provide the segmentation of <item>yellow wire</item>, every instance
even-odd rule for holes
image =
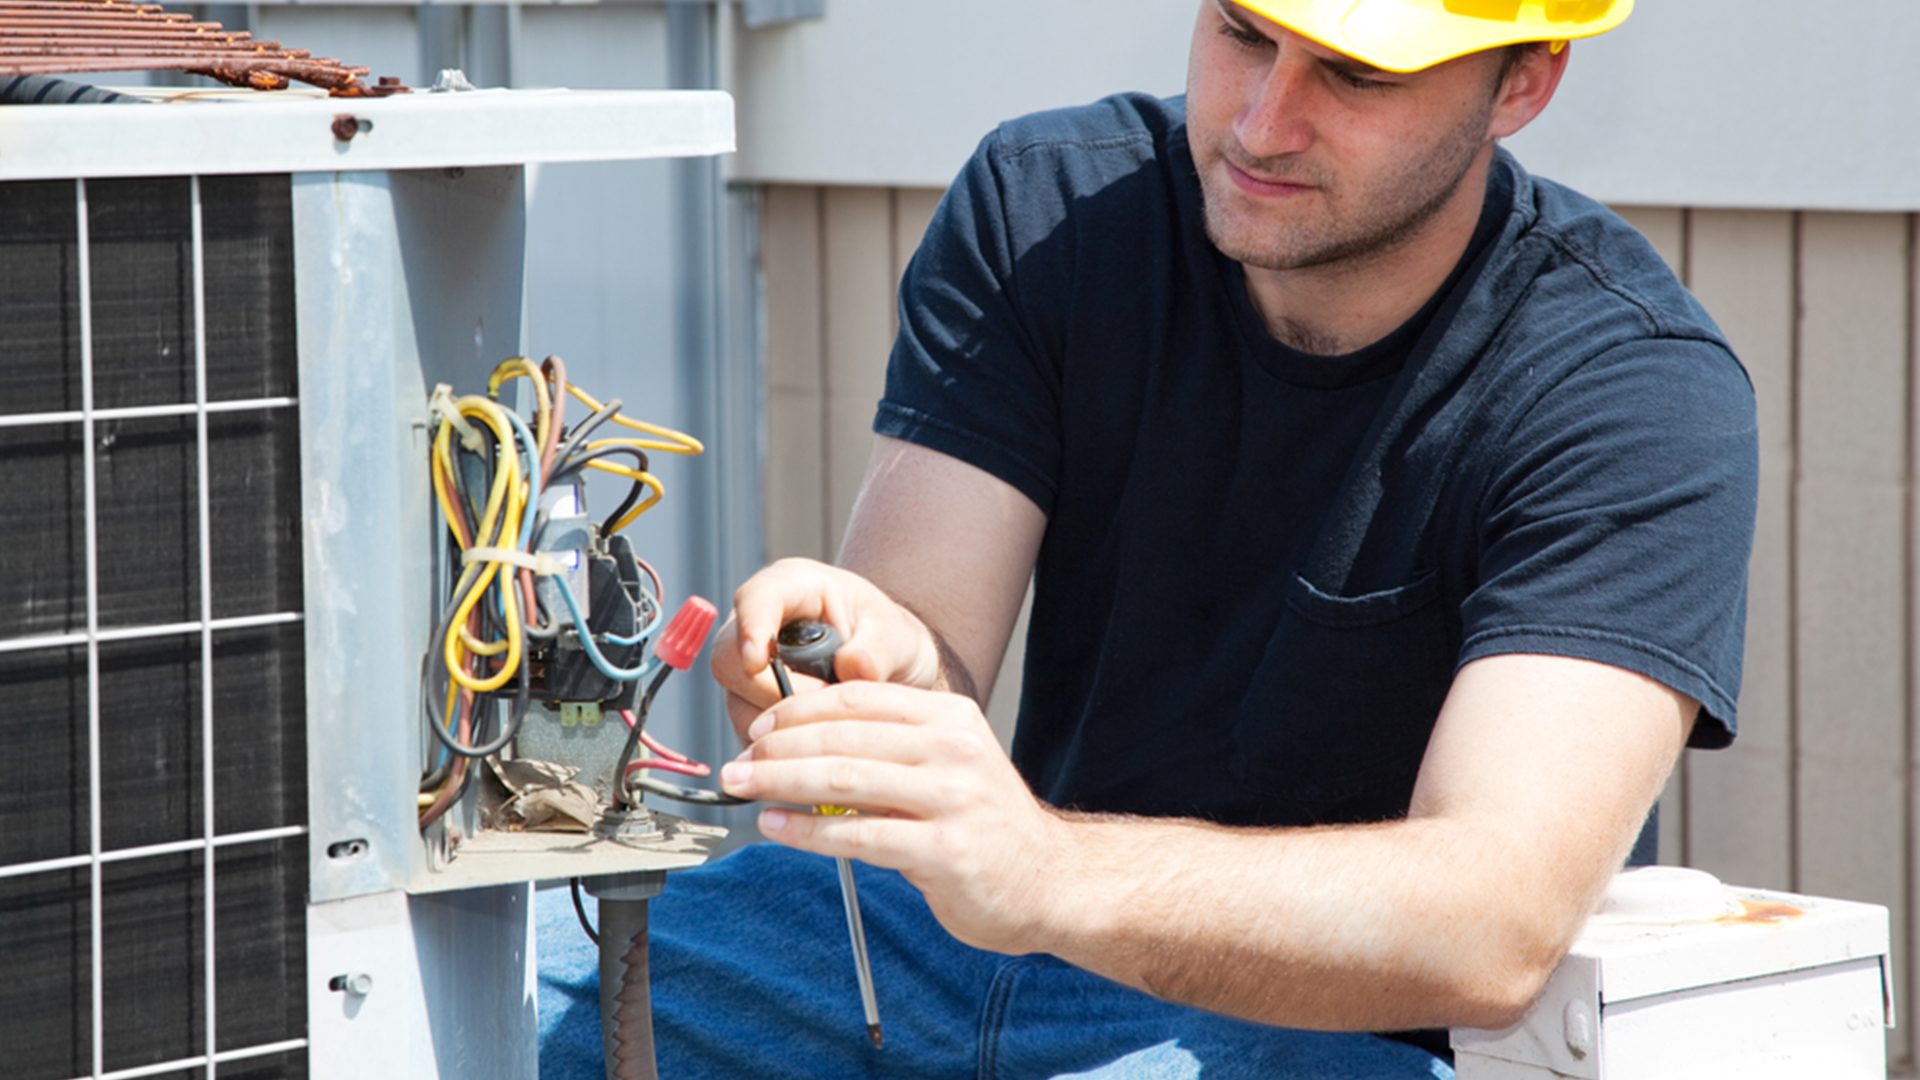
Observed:
[[[488,381],[488,397],[497,401],[500,389],[505,383],[515,378],[526,377],[534,384],[537,413],[535,433],[535,442],[544,455],[551,426],[551,397],[550,386],[538,367],[527,357],[515,356],[501,362],[493,371]]]
[[[664,452],[696,456],[704,451],[704,446],[698,439],[681,432],[624,416],[617,413],[610,418],[615,424],[671,441],[663,443],[638,440],[626,440],[633,445]],[[573,396],[596,413],[605,406],[577,385],[569,384],[568,389]]]
[[[490,657],[499,655],[507,650],[509,646],[507,641],[486,642],[472,636],[471,632],[464,626],[460,626],[457,631],[462,645],[469,651],[476,654]]]
[[[436,467],[431,471],[434,493],[450,531],[458,541],[465,542],[453,524],[455,509],[450,493],[446,490],[445,479],[454,466],[451,460],[451,424],[443,424],[438,431],[433,449],[434,456],[445,468]],[[507,650],[506,642],[487,643],[477,640],[463,624],[458,630],[462,642],[469,650],[481,655],[494,656]],[[456,587],[456,595],[460,590]]]
[[[453,526],[457,511],[448,483],[456,466],[451,424],[442,424],[433,444],[433,493],[456,538],[469,547],[511,545],[517,540],[525,517],[528,488],[520,466],[518,445],[507,414],[496,398],[505,382],[524,377],[536,382],[536,445],[546,447],[553,415],[549,383],[537,367],[526,357],[511,357],[496,366],[488,381],[488,397],[467,396],[454,403],[460,414],[483,422],[495,433],[500,461],[474,536],[462,539]],[[502,563],[483,559],[464,568],[453,593],[462,597],[452,618],[455,631],[445,641],[445,658],[450,677],[448,715],[456,705],[459,685],[484,694],[501,688],[516,674],[524,652],[516,592]],[[705,446],[691,435],[617,414],[610,418],[620,426],[649,435],[654,439],[613,438],[589,442],[587,450],[617,446],[684,455],[702,454]],[[614,523],[612,532],[622,531],[664,498],[663,485],[651,473],[604,461],[593,461],[588,466],[644,485],[651,494]],[[507,634],[505,642],[477,639],[466,626],[473,611],[497,581],[501,579],[501,601]],[[498,657],[505,653],[499,670],[483,680],[466,671],[468,656]],[[568,385],[569,392],[593,412],[605,406],[579,386]]]
[[[469,396],[455,402],[461,414],[479,419],[493,429],[498,445],[499,464],[475,540],[476,546],[489,546],[518,535],[527,492],[521,476],[518,445],[503,407],[488,398]],[[507,627],[506,656],[498,672],[481,680],[464,671],[465,632],[447,635],[444,655],[450,678],[477,693],[489,693],[505,685],[516,673],[521,660],[522,645],[516,589],[502,587],[503,617]],[[500,572],[503,564],[489,559],[454,611],[452,626],[463,628],[472,612]]]
[[[518,537],[527,493],[518,470],[518,444],[509,441],[501,444],[501,476],[496,478],[496,492],[504,479],[508,496],[506,514],[502,520],[500,532],[495,536],[484,523],[476,545],[497,545]],[[509,655],[507,665],[500,674],[512,674],[517,654],[514,646],[519,635],[519,624],[513,617],[512,596],[503,597],[504,613],[508,620],[508,641],[504,643],[480,643],[466,630],[464,617],[456,621],[463,644],[473,651],[485,655],[497,655],[504,649]],[[494,430],[496,437],[511,440],[513,434],[506,411],[488,399],[469,397],[457,403],[464,414],[474,414]],[[483,579],[469,592],[469,599],[477,599],[487,592],[493,573],[483,572]],[[450,665],[450,670],[462,671],[463,666]],[[503,589],[511,594],[510,586],[503,584]],[[490,564],[495,574],[499,564]]]
[[[659,482],[651,474],[637,470],[631,467],[604,460],[594,460],[587,463],[587,467],[616,475],[644,484],[650,481],[655,484]]]
[[[613,532],[617,533],[623,531],[644,513],[660,502],[663,495],[658,486],[654,484],[654,495],[633,508],[629,513],[614,523]]]
[[[432,483],[436,499],[449,529],[457,541],[463,541],[455,525],[456,511],[450,494],[445,486],[446,478],[452,475],[451,436],[453,426],[449,423],[442,423],[436,435],[433,450],[436,465],[432,469]]]
[[[641,515],[662,500],[664,492],[661,482],[651,474],[614,463],[601,460],[588,462],[588,467],[620,476],[635,481],[649,488],[652,493],[650,497],[642,501],[611,526],[610,533],[620,533]]]

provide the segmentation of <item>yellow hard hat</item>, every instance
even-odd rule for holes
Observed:
[[[1418,71],[1470,53],[1526,42],[1559,42],[1601,34],[1621,24],[1633,10],[1633,0],[1233,0],[1241,6],[1336,51],[1383,70],[1403,73]]]

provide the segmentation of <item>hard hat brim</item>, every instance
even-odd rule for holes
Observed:
[[[1617,0],[1600,16],[1584,20],[1548,20],[1544,8],[1521,2],[1511,18],[1480,18],[1448,10],[1445,0],[1232,0],[1236,4],[1337,52],[1382,70],[1399,73],[1414,73],[1472,53],[1528,42],[1561,41],[1595,36],[1616,28],[1631,14],[1634,0]]]

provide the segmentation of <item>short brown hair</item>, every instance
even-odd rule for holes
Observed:
[[[1523,61],[1530,51],[1546,47],[1547,42],[1524,42],[1499,48],[1500,62],[1495,82],[1496,93],[1514,69]]]

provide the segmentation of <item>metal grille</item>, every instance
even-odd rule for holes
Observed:
[[[0,991],[0,1033],[8,1077],[305,1077],[306,812],[298,458],[289,180],[282,176],[13,183],[0,187],[0,555],[0,892],[0,949],[12,971]]]

